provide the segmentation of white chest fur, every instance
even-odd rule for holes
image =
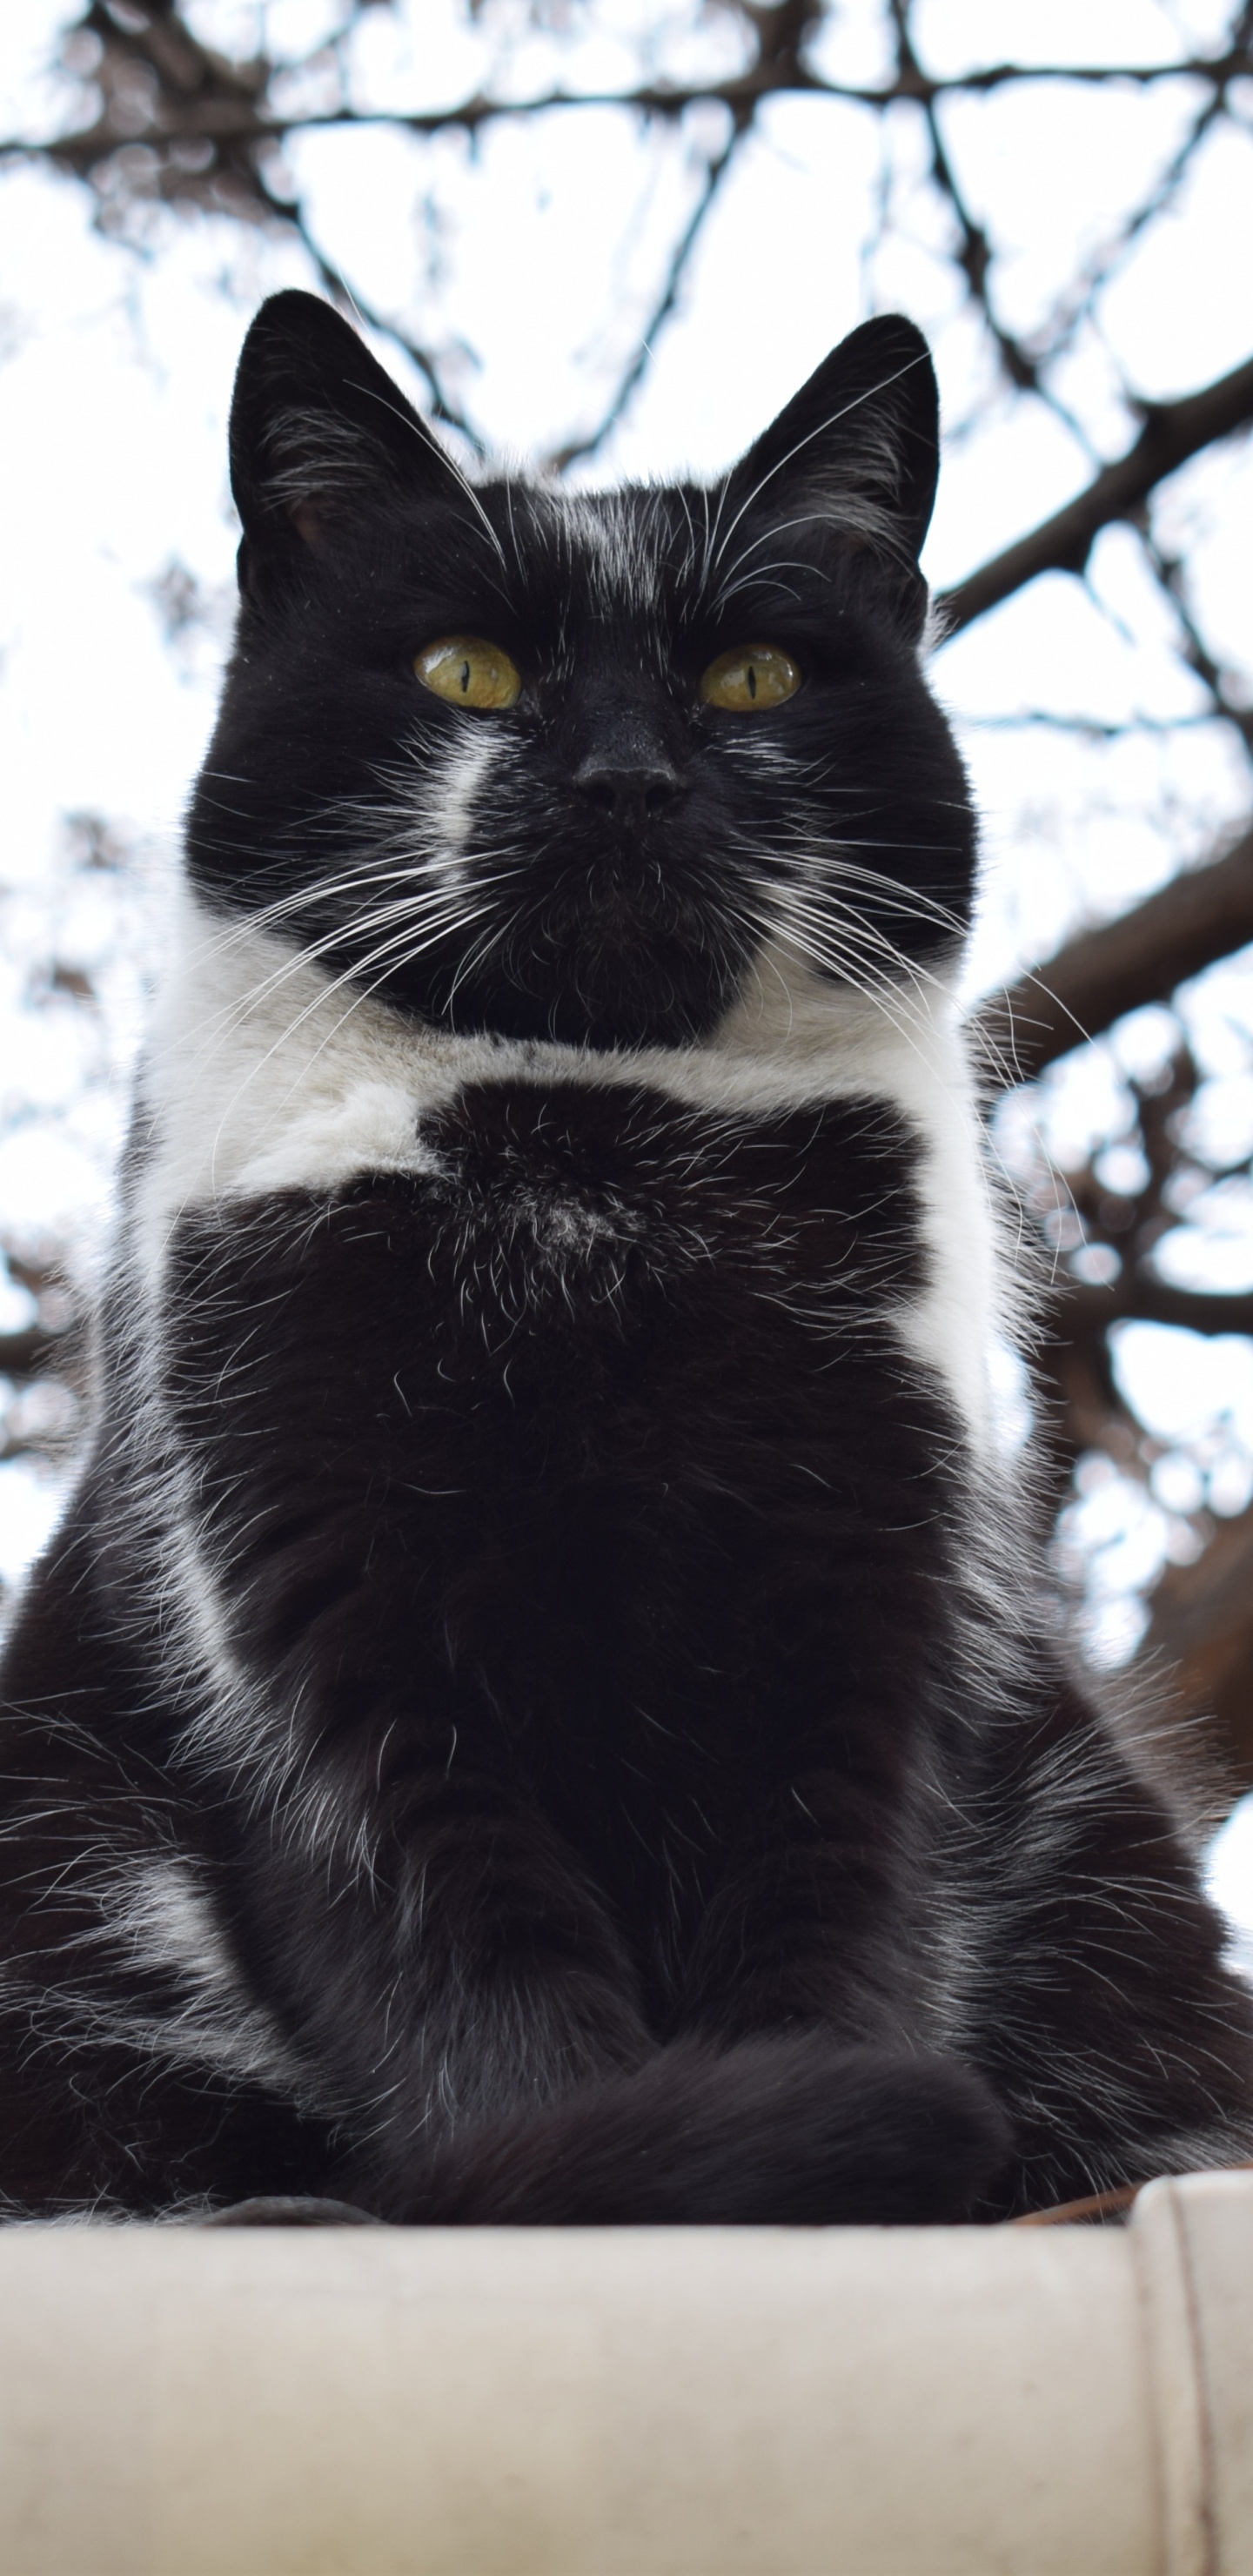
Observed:
[[[747,992],[709,1040],[689,1047],[601,1053],[543,1042],[444,1037],[338,985],[275,937],[215,918],[183,895],[170,964],[140,1083],[152,1140],[127,1223],[146,1292],[157,1299],[170,1232],[183,1212],[295,1188],[326,1193],[361,1173],[428,1173],[436,1166],[423,1121],[474,1080],[648,1085],[687,1105],[751,1118],[842,1098],[869,1098],[893,1108],[915,1137],[929,1283],[898,1322],[906,1346],[943,1379],[975,1443],[982,1449],[994,1433],[988,1360],[1003,1321],[996,1227],[968,1058],[950,992],[939,984],[904,983],[895,995],[874,1000],[819,980],[781,950],[762,959]]]

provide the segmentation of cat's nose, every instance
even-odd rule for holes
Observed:
[[[681,792],[682,781],[678,771],[662,751],[651,748],[628,755],[619,750],[589,753],[573,775],[577,791],[618,825],[636,828],[662,813]]]

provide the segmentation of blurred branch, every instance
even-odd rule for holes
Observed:
[[[910,24],[910,0],[889,0],[897,47],[897,79],[922,105],[930,146],[932,177],[938,192],[947,202],[957,230],[956,261],[966,280],[971,299],[976,303],[1009,380],[1019,392],[1040,392],[1039,366],[1018,338],[1005,329],[992,311],[988,280],[994,255],[986,229],[976,222],[968,206],[940,127],[938,93],[921,96],[922,73],[913,45]]]
[[[1203,1714],[1213,1727],[1216,1741],[1233,1765],[1242,1787],[1253,1778],[1253,1511],[1215,1529],[1198,1563],[1167,1567],[1154,1596],[1152,1620],[1144,1643],[1143,1660],[1171,1666],[1173,1691],[1182,1709]]]
[[[1066,1395],[1072,1451],[1097,1443],[1143,1473],[1143,1436],[1115,1386],[1106,1340],[1110,1326],[1125,1320],[1148,1321],[1204,1334],[1253,1333],[1253,1294],[1182,1290],[1163,1278],[1154,1267],[1157,1247],[1180,1221],[1172,1193],[1180,1162],[1179,1121],[1193,1102],[1200,1076],[1189,1047],[1181,1043],[1165,1073],[1152,1083],[1133,1082],[1145,1169],[1142,1184],[1129,1193],[1104,1187],[1091,1166],[1070,1176],[1064,1216],[1088,1251],[1100,1245],[1117,1274],[1100,1286],[1062,1269],[1055,1274],[1040,1359]]]
[[[1038,344],[1053,358],[1072,343],[1079,326],[1092,315],[1098,297],[1125,264],[1128,255],[1146,229],[1173,205],[1193,165],[1198,148],[1218,118],[1228,111],[1227,82],[1219,80],[1199,108],[1176,152],[1146,195],[1087,264],[1080,277],[1061,300],[1048,324],[1036,335]],[[1231,47],[1247,56],[1253,27],[1253,0],[1247,0],[1231,32]]]
[[[1188,591],[1186,566],[1181,558],[1167,554],[1147,528],[1141,531],[1144,548],[1155,576],[1170,603],[1182,635],[1182,657],[1209,693],[1215,714],[1235,727],[1247,751],[1253,758],[1253,708],[1242,707],[1232,698],[1223,669],[1205,642],[1194,615]]]
[[[724,80],[692,84],[644,84],[620,90],[547,91],[528,99],[503,101],[479,92],[450,109],[411,114],[345,108],[284,118],[280,113],[265,118],[263,129],[269,135],[353,125],[392,124],[422,134],[458,127],[471,133],[496,120],[530,118],[552,112],[589,107],[620,107],[651,118],[674,122],[695,105],[723,104],[739,117],[769,96],[798,92],[883,110],[904,100],[926,107],[949,96],[984,95],[1010,84],[1073,81],[1089,86],[1126,82],[1148,87],[1166,79],[1198,78],[1222,87],[1251,71],[1248,42],[1218,56],[1185,57],[1155,66],[1020,65],[1008,62],[945,78],[907,70],[885,84],[861,85],[829,80],[813,72],[788,45],[774,48],[747,72]],[[777,10],[744,6],[742,14],[756,25],[789,14],[787,0]],[[809,5],[802,13],[811,26],[824,14],[821,5]]]
[[[68,1333],[33,1324],[26,1329],[0,1335],[0,1377],[16,1380],[26,1380],[48,1373],[66,1356]]]
[[[182,19],[176,0],[92,0],[62,40],[62,56],[101,100],[94,122],[76,131],[45,140],[0,140],[0,161],[41,161],[92,185],[101,203],[103,221],[148,200],[190,205],[248,222],[282,224],[299,236],[329,297],[405,351],[428,386],[432,413],[480,445],[475,431],[443,387],[437,356],[346,284],[313,235],[302,206],[275,193],[265,169],[284,133],[330,121],[361,122],[353,117],[276,119],[265,101],[278,67],[261,55],[234,63],[200,40]]]
[[[274,220],[294,230],[310,258],[326,295],[342,310],[347,310],[356,324],[389,340],[409,357],[428,387],[428,409],[434,419],[458,430],[481,455],[484,443],[464,410],[450,396],[442,380],[438,359],[394,318],[379,311],[358,287],[348,288],[345,279],[314,237],[302,206],[275,197],[260,171],[253,174],[257,206]]]
[[[1071,941],[1035,974],[1025,976],[983,1006],[976,1023],[995,1077],[1004,1087],[1033,1080],[1048,1064],[1144,1003],[1163,1001],[1188,977],[1253,941],[1253,834],[1250,830],[1223,858],[1179,875],[1134,910]]]
[[[1081,714],[1068,714],[1046,709],[1033,709],[1002,715],[983,715],[971,720],[981,733],[1044,730],[1095,742],[1121,741],[1137,735],[1170,739],[1212,725],[1227,714],[1225,707],[1213,706],[1184,715],[1163,717],[1135,714],[1120,720],[1104,720]]]
[[[1148,65],[1023,65],[1008,61],[937,79],[925,70],[911,40],[909,0],[888,0],[897,40],[892,78],[867,85],[828,79],[813,68],[810,44],[827,14],[829,0],[727,0],[751,40],[752,59],[724,80],[642,83],[612,91],[546,91],[528,99],[502,99],[480,90],[451,107],[427,111],[372,110],[351,104],[344,46],[365,5],[350,6],[340,29],[302,61],[281,64],[261,54],[233,61],[200,38],[181,13],[180,0],[91,0],[62,39],[62,58],[95,110],[74,132],[0,141],[0,159],[39,159],[93,186],[104,224],[115,229],[144,201],[197,204],[248,221],[288,225],[301,239],[328,294],[404,349],[428,385],[433,413],[479,443],[471,425],[444,386],[438,354],[352,292],[314,235],[299,194],[287,192],[275,162],[279,145],[293,135],[381,126],[423,138],[457,130],[473,138],[492,124],[610,105],[650,122],[675,123],[694,107],[721,106],[730,118],[728,141],[710,163],[700,200],[673,252],[659,299],[597,427],[562,451],[562,465],[595,453],[620,418],[648,364],[651,340],[675,307],[693,247],[724,174],[764,100],[783,94],[827,97],[882,113],[904,102],[919,110],[928,124],[933,182],[958,227],[957,259],[1010,382],[1063,410],[1041,375],[1045,361],[1072,333],[1074,316],[1032,349],[998,322],[988,293],[993,246],[969,210],[936,113],[946,99],[990,94],[1007,86],[1069,80],[1089,86],[1115,82],[1151,87],[1164,79],[1198,81],[1205,92],[1184,142],[1124,232],[1129,242],[1176,187],[1198,141],[1226,107],[1229,84],[1252,69],[1253,0],[1247,0],[1219,49]],[[329,105],[284,106],[293,75],[333,65],[337,95]],[[954,626],[977,611],[962,607],[970,584],[955,597]]]
[[[1061,1309],[1058,1326],[1068,1338],[1083,1339],[1123,1320],[1148,1321],[1186,1329],[1205,1335],[1253,1334],[1253,1294],[1183,1291],[1150,1273],[1125,1271],[1122,1277],[1107,1286],[1098,1287],[1065,1277],[1056,1283]]]
[[[696,104],[721,103],[741,122],[768,96],[800,92],[883,110],[903,100],[927,108],[948,97],[987,95],[1008,85],[1071,81],[1085,86],[1117,84],[1152,87],[1166,80],[1196,79],[1221,92],[1251,69],[1249,35],[1243,17],[1230,43],[1214,54],[1194,53],[1151,64],[1021,64],[1008,60],[945,77],[928,75],[906,41],[890,81],[863,85],[826,79],[805,60],[806,43],[825,15],[824,0],[739,0],[738,14],[753,33],[756,57],[746,70],[722,80],[648,84],[609,90],[549,91],[505,101],[479,91],[448,108],[419,112],[356,109],[345,102],[328,109],[283,114],[265,96],[276,69],[263,56],[234,64],[196,37],[178,14],[177,0],[93,0],[67,36],[92,33],[104,48],[101,65],[90,74],[105,89],[106,107],[92,127],[35,144],[16,138],[0,145],[0,152],[36,150],[81,176],[129,135],[147,131],[253,145],[299,132],[385,124],[423,135],[457,128],[473,134],[489,123],[593,106],[618,106],[652,119],[677,120]],[[134,70],[148,73],[160,111],[145,119]],[[124,65],[131,68],[121,119],[109,110],[118,86],[109,69]]]
[[[606,441],[624,413],[652,357],[652,341],[675,308],[695,246],[747,124],[742,121],[733,121],[723,148],[708,162],[705,179],[692,215],[671,256],[663,288],[640,336],[638,345],[594,431],[564,446],[549,460],[552,470],[559,472],[594,455]]]
[[[1203,449],[1253,422],[1253,357],[1209,387],[1173,403],[1144,405],[1144,427],[1126,456],[1105,467],[1077,498],[949,591],[939,595],[935,605],[945,624],[945,641],[1046,571],[1084,572],[1095,537],[1111,522],[1136,518],[1158,484]]]

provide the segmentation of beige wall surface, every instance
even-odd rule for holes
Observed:
[[[1126,2229],[480,2231],[17,2227],[0,2234],[0,2576],[854,2576],[1247,2576],[1253,2569],[1253,2174],[1153,2185]]]

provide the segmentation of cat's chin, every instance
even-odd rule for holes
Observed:
[[[596,1051],[686,1046],[711,1036],[735,998],[747,959],[715,953],[696,955],[663,939],[634,943],[625,938],[569,947],[548,957],[533,949],[505,956],[489,973],[425,979],[408,989],[395,988],[395,997],[431,1024],[455,1035],[487,1035],[515,1041],[547,1041]]]
[[[426,1007],[421,1016],[454,1036],[489,1036],[518,1041],[543,1041],[602,1052],[691,1045],[712,1034],[734,994],[721,992],[703,1006],[675,997],[668,1000],[618,991],[602,1000],[573,990],[536,994],[502,982],[480,996],[460,989],[453,1002],[441,1009]]]

